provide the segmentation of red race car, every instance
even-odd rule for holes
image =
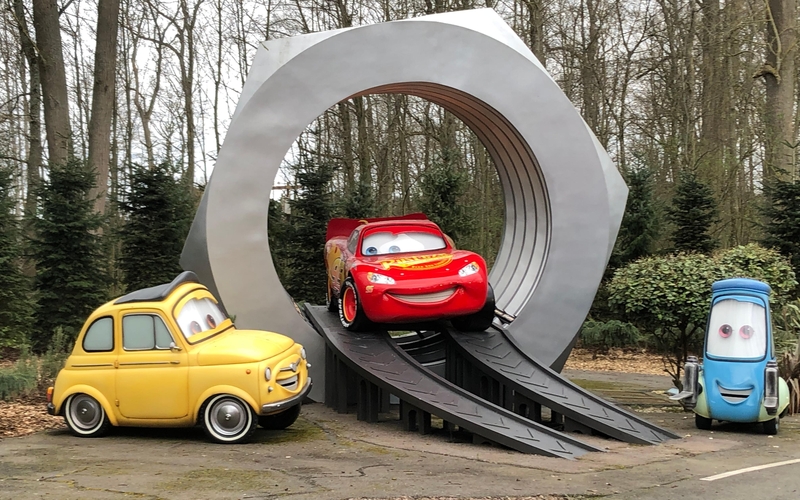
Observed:
[[[494,296],[488,281],[485,261],[481,256],[469,251],[455,249],[453,241],[422,214],[412,214],[403,217],[376,219],[332,219],[328,225],[325,250],[325,261],[327,273],[327,308],[334,313],[338,309],[342,325],[353,331],[366,329],[374,324],[418,323],[449,318],[457,329],[468,331],[482,331],[489,328],[494,318]]]

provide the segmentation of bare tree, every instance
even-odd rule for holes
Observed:
[[[33,14],[37,45],[39,53],[39,63],[45,122],[49,160],[51,164],[65,163],[72,151],[69,104],[62,46],[61,31],[59,23],[59,12],[56,0],[33,0]]]
[[[42,166],[43,152],[41,140],[41,91],[38,55],[35,48],[35,44],[29,29],[23,0],[13,0],[13,7],[14,18],[18,26],[19,35],[21,47],[28,65],[29,88],[28,109],[28,153],[26,161],[26,173],[27,189],[25,205],[25,213],[34,214],[36,209],[36,196],[34,187],[40,183],[40,170]]]
[[[797,10],[795,0],[766,0],[766,38],[767,44],[766,63],[754,76],[764,78],[766,86],[766,107],[764,116],[765,128],[765,178],[781,177],[780,171],[795,166],[787,164],[787,159],[791,157],[791,148],[796,147],[795,141],[796,133],[794,116],[795,100],[795,60],[797,52],[796,43]]]
[[[98,0],[97,28],[91,114],[88,138],[88,164],[94,169],[96,176],[96,184],[89,195],[94,198],[95,211],[105,213],[109,172],[111,122],[114,108],[115,96],[118,24],[120,0]]]

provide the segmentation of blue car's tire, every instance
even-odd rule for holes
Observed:
[[[763,429],[765,434],[770,435],[774,435],[778,434],[780,426],[780,418],[781,417],[777,416],[770,420],[763,422]]]
[[[712,426],[712,419],[704,417],[698,414],[695,414],[695,423],[697,428],[703,430],[710,430]]]

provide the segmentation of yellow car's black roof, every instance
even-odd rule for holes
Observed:
[[[134,291],[121,297],[114,302],[115,305],[138,302],[157,302],[165,300],[179,285],[186,283],[199,283],[199,279],[193,271],[184,271],[169,283]]]

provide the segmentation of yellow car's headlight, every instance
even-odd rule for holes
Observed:
[[[266,381],[270,381],[272,375],[270,367],[267,367],[264,373]]]

